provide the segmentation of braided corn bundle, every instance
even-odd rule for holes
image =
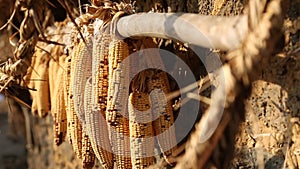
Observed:
[[[92,78],[86,82],[85,93],[85,116],[87,124],[87,128],[88,132],[91,142],[93,148],[96,156],[99,160],[103,168],[108,169],[113,168],[113,156],[110,143],[108,130],[107,129],[108,127],[105,120],[106,100],[107,96],[108,80],[108,64],[107,60],[108,56],[108,51],[110,39],[110,35],[103,33],[101,34],[97,34],[94,36],[93,49]]]
[[[130,134],[131,159],[132,163],[132,168],[137,169],[147,168],[154,163],[154,156],[153,158],[154,150],[154,134],[152,126],[152,111],[151,113],[149,94],[135,91],[130,94],[128,101],[129,120]]]
[[[173,126],[174,120],[172,105],[171,101],[166,100],[165,94],[170,93],[168,77],[166,73],[157,69],[154,74],[153,74],[148,82],[148,88],[150,93],[150,97],[152,105],[152,112],[154,120],[153,123],[154,132],[157,137],[160,148],[166,161],[171,164],[173,161],[172,156],[172,152],[175,147],[171,148],[176,145],[175,127]]]
[[[89,169],[93,168],[93,167],[95,163],[95,155],[92,147],[91,142],[87,134],[83,131],[82,134],[82,158],[83,168],[85,169]]]
[[[92,40],[91,38],[87,38],[86,42],[82,41],[79,43],[77,47],[79,51],[78,50],[78,55],[76,61],[73,66],[74,66],[73,70],[72,79],[72,83],[71,81],[72,86],[70,86],[73,94],[74,102],[74,109],[77,114],[78,119],[79,119],[82,124],[83,127],[85,127],[85,118],[84,105],[83,107],[84,101],[84,94],[86,82],[88,79],[92,74],[92,46],[93,48]]]
[[[115,160],[118,168],[131,168],[130,150],[129,129],[129,122],[127,118],[128,114],[127,110],[127,106],[129,87],[129,72],[130,67],[129,63],[121,65],[121,62],[129,55],[129,51],[128,46],[123,40],[114,40],[110,43],[109,50],[109,82],[107,103],[106,120],[109,124],[108,128],[110,135],[113,151],[115,154]]]

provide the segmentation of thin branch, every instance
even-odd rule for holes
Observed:
[[[179,90],[173,91],[175,92],[168,93],[166,97],[168,99],[166,100],[171,100],[181,95],[182,94],[187,93],[192,90],[197,89],[199,86],[199,93],[203,92],[205,90],[209,87],[210,87],[212,82],[216,77],[211,77],[214,75],[212,74],[208,74],[208,75],[203,78],[202,78],[198,81],[187,86]]]

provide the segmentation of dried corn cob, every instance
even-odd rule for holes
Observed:
[[[106,100],[107,96],[108,80],[108,65],[107,61],[108,55],[108,50],[110,39],[110,35],[104,33],[102,34],[97,34],[94,36],[93,49],[92,78],[86,82],[85,93],[85,115],[89,137],[90,137],[93,149],[103,168],[108,169],[113,168],[113,156],[107,128],[108,128],[105,120]]]
[[[128,45],[122,40],[114,40],[110,43],[109,50],[109,82],[107,103],[106,120],[109,124],[108,128],[110,133],[110,136],[116,163],[119,168],[131,168],[130,150],[129,129],[129,122],[127,118],[127,104],[129,88],[129,66],[130,66],[128,61],[126,65],[121,65],[121,63],[129,54]]]
[[[147,168],[154,163],[154,134],[152,126],[152,114],[150,107],[150,103],[149,94],[135,91],[130,94],[128,102],[129,119],[130,135],[131,158],[132,164],[132,168],[137,169]]]
[[[165,94],[170,93],[168,77],[166,73],[157,69],[155,74],[153,74],[148,83],[148,88],[150,93],[150,97],[152,105],[152,109],[153,119],[154,119],[153,124],[154,132],[157,137],[160,148],[166,161],[171,164],[173,160],[172,155],[173,148],[176,144],[175,127],[173,126],[174,120],[173,114],[172,105],[171,101],[166,100]]]
[[[71,143],[73,147],[73,149],[77,158],[80,159],[82,158],[82,127],[81,123],[76,115],[76,113],[74,110],[74,105],[72,95],[71,93],[69,101],[70,103],[70,119],[68,119],[68,127],[70,127],[70,129]]]
[[[155,68],[155,70],[148,70],[144,73],[147,78],[144,78],[140,83],[146,83],[147,87],[148,93],[150,93],[150,97],[152,106],[152,115],[154,132],[161,150],[166,161],[171,164],[174,160],[171,155],[174,148],[171,147],[176,145],[176,140],[174,126],[173,127],[174,119],[172,109],[172,103],[166,100],[165,95],[170,92],[169,81],[166,73],[158,69],[165,70],[163,62],[159,53],[159,49],[153,50],[153,48],[157,48],[157,44],[154,43],[152,38],[145,38],[143,41],[142,49],[145,49],[142,54],[146,56],[146,63],[148,67]],[[146,48],[151,48],[151,50],[147,50]],[[150,79],[145,82],[145,79]]]
[[[57,100],[55,96],[56,95],[55,93],[57,89],[56,89],[58,85],[60,85],[60,81],[62,81],[63,77],[64,76],[59,74],[62,73],[63,73],[64,69],[63,67],[66,57],[66,55],[63,55],[59,56],[52,56],[54,57],[50,59],[49,64],[49,89],[50,93],[51,109],[52,110],[52,104],[56,102]],[[53,117],[54,117],[53,110],[52,112],[51,110],[52,116]],[[63,86],[63,85],[61,86],[62,88]],[[60,78],[57,77],[59,76]]]
[[[72,56],[70,56],[66,57],[66,59],[63,67],[64,67],[63,77],[64,87],[63,85],[64,89],[64,98],[66,106],[66,108],[68,108],[67,103],[68,105],[69,91],[70,86],[69,82],[70,84],[71,64],[71,60]]]
[[[109,82],[107,104],[106,120],[113,125],[117,125],[118,121],[118,118],[120,118],[122,114],[119,113],[126,112],[127,100],[129,93],[129,72],[130,70],[129,65],[130,67],[129,62],[126,63],[124,62],[121,69],[121,63],[129,54],[128,45],[122,40],[114,40],[110,43],[109,50]]]
[[[92,102],[95,110],[96,109],[97,109],[101,111],[101,113],[105,113],[106,109],[107,102],[108,86],[108,62],[109,44],[111,40],[111,36],[109,34],[103,33],[104,34],[94,36],[95,40],[93,48],[93,63],[92,67],[93,73],[93,89],[92,95],[93,93],[93,98]]]
[[[56,77],[57,77],[57,81],[55,81],[59,84],[55,86],[53,94],[52,104],[51,111],[53,115],[54,121],[54,129],[53,127],[54,133],[54,141],[56,145],[60,145],[65,139],[67,132],[67,119],[65,103],[64,96],[64,89],[63,84],[64,86],[64,82],[62,79],[63,73],[63,69],[59,69],[59,70]]]
[[[96,156],[99,160],[101,164],[104,169],[112,169],[113,167],[113,156],[109,139],[108,135],[107,126],[104,116],[99,112],[97,111],[93,111],[91,102],[92,100],[92,78],[88,78],[90,79],[86,82],[85,88],[84,101],[85,116],[86,122],[86,131],[89,136],[94,152]]]
[[[130,155],[130,148],[129,129],[129,122],[127,118],[124,117],[119,119],[119,124],[116,126],[109,126],[109,130],[111,135],[112,149],[113,147],[114,156],[114,160],[116,163],[118,169],[131,168],[132,168],[132,165]]]
[[[67,121],[67,133],[70,144],[72,142],[71,139],[71,129],[69,125],[69,120],[71,117],[69,101],[70,94],[69,89],[70,89],[70,85],[71,67],[71,60],[72,56],[68,56],[65,61],[64,66],[63,78],[64,98],[65,105],[66,109]]]
[[[93,168],[93,167],[95,163],[95,155],[92,147],[91,144],[90,140],[87,134],[83,131],[82,134],[82,156],[83,168],[85,169],[89,169]]]
[[[78,55],[76,61],[73,66],[74,66],[73,70],[72,79],[72,85],[71,87],[73,95],[74,101],[74,109],[77,114],[77,116],[82,123],[82,126],[85,127],[85,113],[83,108],[85,84],[88,79],[92,74],[92,39],[88,38],[85,44],[82,40],[77,47],[80,51],[78,51]]]
[[[84,47],[84,45],[79,45],[75,46],[72,54],[71,63],[70,75],[71,75],[69,83],[69,93],[67,106],[68,106],[67,110],[68,126],[68,132],[70,132],[70,138],[73,149],[77,158],[81,159],[82,157],[82,128],[81,121],[78,119],[77,114],[75,111],[74,105],[74,101],[73,88],[72,90],[74,79],[73,81],[74,75],[74,71],[75,65],[78,60],[78,58],[80,54]]]

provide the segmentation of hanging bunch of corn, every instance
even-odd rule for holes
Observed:
[[[130,138],[131,156],[132,168],[139,169],[146,168],[153,164],[154,164],[154,132],[152,126],[152,114],[149,96],[149,94],[137,91],[133,91],[130,95],[128,100],[129,122],[130,134]]]
[[[145,82],[147,86],[148,93],[150,94],[150,98],[152,106],[151,108],[152,110],[153,124],[154,132],[161,150],[166,161],[171,165],[174,160],[171,155],[173,150],[176,149],[176,142],[175,127],[173,126],[174,120],[172,105],[171,100],[166,100],[166,96],[170,91],[169,82],[168,78],[167,73],[163,71],[165,68],[158,49],[157,44],[155,44],[151,38],[144,38],[143,43],[141,48],[145,49],[142,54],[146,56],[146,63],[148,67],[155,68],[151,70],[147,70],[146,77],[147,75],[147,81]],[[152,50],[146,50],[150,48]]]
[[[114,6],[114,3],[104,3],[105,8],[92,7],[96,12],[90,16],[96,18],[100,18],[104,20],[100,25],[95,18],[93,40],[90,38],[83,40],[77,37],[71,57],[67,58],[65,63],[64,86],[64,92],[68,124],[68,131],[73,148],[77,157],[83,160],[83,166],[90,169],[94,164],[94,155],[98,158],[103,168],[108,169],[114,168],[114,162],[117,168],[146,168],[154,163],[154,135],[158,136],[158,142],[167,161],[170,162],[169,157],[172,151],[167,148],[174,145],[175,137],[175,133],[173,129],[167,134],[161,134],[170,129],[174,122],[173,112],[169,101],[165,101],[166,104],[159,102],[169,90],[168,84],[167,75],[158,71],[143,72],[135,79],[135,83],[132,92],[129,97],[130,72],[129,51],[128,45],[124,40],[118,39],[113,34],[107,33],[109,29],[114,27],[114,20],[110,17],[116,18],[125,12],[116,12],[124,7],[120,6]],[[80,19],[84,21],[83,25],[79,24],[80,27],[91,23],[89,19],[82,17]],[[160,112],[159,118],[152,122],[153,113]],[[90,37],[90,32],[83,32],[84,37]],[[153,60],[149,60],[146,64],[150,65],[154,65]],[[155,91],[161,89],[161,93],[154,92],[150,93],[153,89]],[[153,75],[158,72],[160,75]]]
[[[127,103],[129,87],[129,73],[130,69],[128,60],[121,65],[121,62],[128,57],[129,53],[128,45],[123,40],[115,39],[110,43],[109,50],[109,79],[107,104],[106,119],[108,123],[108,129],[110,133],[110,136],[116,163],[119,168],[131,168],[130,149],[129,132],[127,108]]]

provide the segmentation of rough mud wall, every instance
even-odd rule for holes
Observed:
[[[231,164],[232,169],[242,165],[248,168],[264,167],[269,169],[274,168],[283,168],[287,167],[292,169],[300,167],[300,137],[299,139],[300,109],[300,50],[299,45],[300,39],[300,1],[289,1],[290,4],[287,18],[284,25],[285,37],[285,47],[283,51],[267,60],[267,59],[262,60],[263,68],[258,74],[259,78],[252,85],[252,92],[249,98],[246,102],[246,118],[240,127],[240,133],[237,137],[235,148],[236,155]]]

